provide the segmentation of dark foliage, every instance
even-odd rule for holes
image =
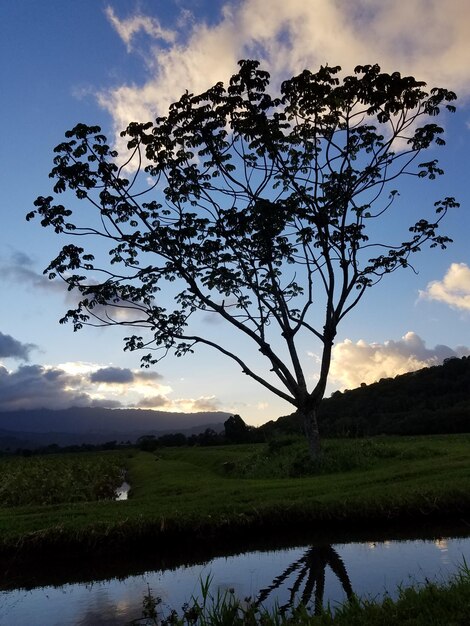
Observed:
[[[230,417],[224,422],[225,438],[228,443],[246,443],[254,441],[255,437],[254,428],[247,425],[241,417],[237,414]]]
[[[357,437],[385,434],[408,435],[457,433],[470,432],[470,357],[448,359],[440,366],[431,367],[386,379],[370,385],[362,385],[356,389],[333,393],[331,397],[324,399],[320,410],[319,419],[324,436]],[[295,413],[264,425],[260,428],[267,437],[282,433],[301,433],[301,422]]]

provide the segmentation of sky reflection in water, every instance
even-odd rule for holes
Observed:
[[[200,580],[213,575],[212,593],[232,589],[239,598],[257,598],[261,590],[269,588],[277,578],[280,585],[264,595],[264,606],[271,607],[277,602],[284,605],[289,599],[289,589],[297,582],[299,595],[303,592],[310,581],[313,611],[315,591],[319,589],[319,561],[324,558],[325,568],[323,602],[333,605],[346,600],[344,586],[337,576],[338,562],[334,566],[335,555],[342,560],[354,593],[360,596],[381,597],[386,591],[394,598],[398,585],[422,584],[426,578],[444,582],[463,562],[464,558],[470,563],[470,539],[453,538],[434,541],[393,541],[366,543],[337,544],[333,546],[308,546],[268,552],[253,552],[236,556],[217,558],[204,565],[181,567],[172,571],[155,571],[121,580],[116,579],[85,584],[77,584],[0,593],[0,624],[20,626],[59,626],[71,625],[94,626],[116,624],[125,624],[141,615],[143,597],[149,585],[154,595],[162,598],[164,612],[168,614],[173,607],[180,611],[181,606],[200,590]],[[307,562],[311,567],[304,567]]]

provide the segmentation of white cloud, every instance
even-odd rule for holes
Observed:
[[[135,406],[144,409],[165,410],[171,405],[171,401],[168,398],[161,394],[151,396],[147,396],[141,399],[137,402]]]
[[[171,386],[161,383],[162,377],[159,373],[152,370],[132,369],[94,363],[76,362],[68,362],[57,366],[62,370],[79,379],[80,388],[93,399],[104,403],[110,400],[124,406],[135,406],[152,391],[152,395],[166,396],[172,392]]]
[[[120,20],[116,15],[112,7],[108,6],[105,10],[106,16],[121,38],[126,45],[128,52],[132,51],[132,41],[138,33],[143,32],[155,39],[160,39],[168,43],[174,42],[175,38],[175,33],[161,26],[158,19],[140,14],[136,14],[129,18]]]
[[[236,69],[236,62],[241,58],[259,58],[276,79],[302,71],[306,66],[315,70],[320,64],[341,65],[350,73],[357,64],[380,63],[384,70],[412,74],[431,83],[457,90],[462,97],[468,95],[470,87],[470,39],[468,35],[470,4],[465,0],[448,0],[444,3],[436,0],[416,0],[406,3],[399,0],[360,0],[353,2],[346,0],[318,0],[307,2],[303,0],[271,0],[267,12],[265,0],[244,0],[222,4],[219,21],[211,25],[198,21],[177,20],[173,33],[162,28],[157,19],[139,13],[119,20],[111,8],[107,10],[108,18],[129,48],[138,32],[143,31],[157,42],[163,39],[167,45],[149,45],[139,50],[145,57],[150,76],[144,85],[121,85],[99,95],[99,102],[112,116],[116,133],[133,121],[147,121],[162,113],[187,89],[191,92],[200,92],[221,80],[225,81]]]
[[[464,263],[452,263],[444,277],[441,281],[433,281],[428,284],[425,290],[419,292],[420,298],[439,301],[447,304],[453,308],[470,311],[470,267]]]
[[[470,347],[460,346],[453,349],[444,345],[438,345],[431,349],[427,348],[423,339],[413,332],[408,332],[398,341],[389,340],[383,343],[368,343],[362,340],[355,343],[348,339],[334,346],[330,374],[331,382],[336,382],[342,388],[356,388],[362,383],[370,384],[380,379],[394,376],[426,367],[441,364],[445,358],[458,357],[470,354]]]
[[[172,399],[160,394],[151,396],[147,396],[138,401],[135,406],[142,408],[146,408],[163,410],[171,412],[183,412],[187,413],[198,412],[208,412],[221,410],[221,403],[216,396],[202,396],[198,398],[182,398]]]

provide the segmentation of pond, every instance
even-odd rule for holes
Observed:
[[[288,604],[295,597],[295,601],[302,599],[310,604],[312,611],[321,602],[334,606],[345,601],[351,592],[362,597],[380,598],[386,593],[395,598],[399,585],[422,584],[427,580],[446,581],[465,561],[470,562],[470,538],[443,536],[435,539],[419,540],[382,540],[341,543],[311,543],[275,550],[265,549],[227,556],[218,556],[208,561],[164,569],[145,570],[127,577],[29,588],[25,586],[0,592],[0,624],[20,626],[39,626],[72,625],[93,626],[129,623],[142,615],[142,601],[149,585],[154,596],[162,599],[161,610],[166,616],[173,608],[179,612],[183,604],[200,593],[201,580],[212,579],[212,594],[232,590],[240,598],[250,597],[268,607]]]

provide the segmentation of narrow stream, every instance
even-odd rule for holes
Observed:
[[[130,486],[128,482],[124,480],[120,486],[116,489],[115,494],[115,500],[118,501],[124,501],[128,499],[128,495],[130,488]]]
[[[162,599],[161,613],[167,616],[172,608],[180,612],[183,604],[199,594],[201,580],[212,579],[211,589],[213,594],[232,590],[240,598],[249,597],[261,602],[266,607],[288,604],[292,600],[290,588],[297,588],[295,602],[303,598],[313,609],[318,582],[325,574],[325,587],[322,600],[333,607],[345,601],[350,590],[361,597],[381,598],[386,593],[396,598],[398,585],[420,585],[427,580],[446,581],[465,561],[470,562],[470,538],[455,537],[430,540],[391,541],[329,544],[311,544],[280,550],[253,551],[233,556],[219,557],[200,564],[165,570],[147,571],[125,578],[78,584],[68,584],[0,592],[0,624],[20,626],[56,626],[73,625],[90,626],[126,624],[142,615],[142,599],[149,586],[154,596]]]

